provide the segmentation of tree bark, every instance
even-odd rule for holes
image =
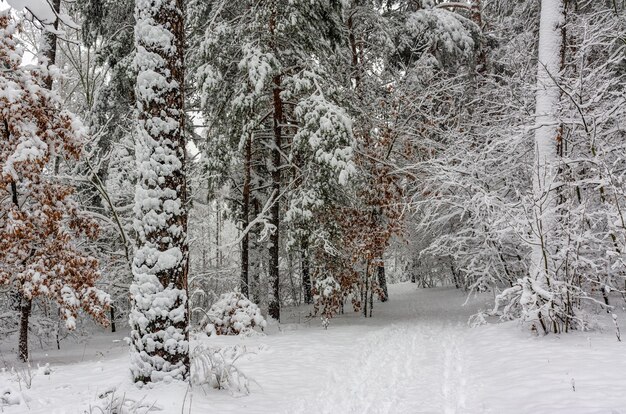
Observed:
[[[157,382],[168,378],[185,379],[189,376],[188,299],[187,188],[185,171],[186,149],[184,100],[184,58],[185,40],[183,0],[165,0],[156,3],[148,0],[136,0],[135,16],[137,23],[136,35],[137,61],[141,65],[138,72],[136,93],[138,112],[136,153],[139,173],[136,192],[136,212],[138,236],[138,243],[133,262],[134,279],[131,288],[132,309],[130,318],[131,332],[131,372],[136,382]],[[150,37],[152,25],[156,30],[168,32],[168,36],[161,36],[156,40]]]
[[[57,41],[57,36],[56,32],[58,28],[59,22],[57,18],[52,25],[54,30],[50,30],[46,25],[44,28],[42,47],[42,54],[47,60],[46,64],[48,68],[56,63]],[[61,0],[50,0],[49,3],[54,9],[58,15],[60,11]],[[47,75],[44,79],[44,84],[47,89],[52,90],[53,76]]]
[[[310,273],[309,248],[308,237],[304,236],[301,243],[301,268],[302,282],[304,298],[304,302],[307,304],[313,303],[313,299],[311,282]]]
[[[274,87],[273,92],[273,104],[274,108],[273,119],[274,143],[272,151],[272,197],[274,197],[273,203],[270,212],[271,217],[270,221],[274,229],[270,237],[269,262],[269,279],[271,291],[268,312],[271,317],[280,321],[280,295],[279,288],[280,284],[279,273],[279,267],[280,201],[279,202],[281,183],[281,160],[282,130],[281,125],[283,117],[283,109],[282,100],[280,96],[281,90],[281,77],[278,75],[273,78]]]
[[[377,273],[378,278],[378,282],[379,286],[382,291],[382,293],[380,297],[381,302],[386,302],[389,298],[388,294],[388,290],[385,271],[385,267],[384,263],[381,257],[381,264],[379,264],[378,269],[378,275]]]
[[[536,107],[535,152],[535,167],[533,173],[533,191],[535,199],[535,233],[538,240],[533,245],[531,268],[531,277],[536,280],[541,280],[545,283],[549,283],[547,278],[548,266],[547,250],[548,242],[547,236],[554,223],[554,214],[553,209],[555,202],[551,189],[557,169],[557,145],[559,137],[559,124],[556,113],[560,99],[560,90],[557,83],[559,75],[562,41],[561,28],[564,10],[562,0],[543,0],[541,6],[537,78]]]
[[[552,249],[549,247],[556,242],[550,238],[556,223],[555,209],[556,205],[555,192],[551,190],[558,172],[557,157],[557,145],[560,138],[560,126],[557,113],[560,101],[559,75],[561,64],[561,50],[563,41],[561,27],[564,22],[564,7],[563,0],[542,0],[541,7],[538,53],[536,103],[535,156],[533,175],[534,215],[533,241],[530,268],[530,282],[526,285],[551,290],[550,258]],[[539,315],[539,322],[546,333],[545,312],[543,317]],[[556,332],[558,328],[554,319],[552,328]],[[530,308],[525,311],[534,312],[535,308]],[[538,306],[532,303],[524,306]]]
[[[32,307],[32,300],[28,299],[21,295],[20,302],[20,315],[21,313],[20,322],[19,351],[19,357],[22,362],[27,362],[29,358],[28,340],[29,318],[31,313]]]
[[[112,304],[110,307],[110,314],[111,328],[111,332],[114,333],[116,332],[115,315],[115,308]]]
[[[280,200],[281,178],[281,155],[282,139],[283,105],[282,99],[280,95],[282,91],[281,82],[281,75],[277,74],[272,78],[273,86],[272,94],[273,114],[273,135],[274,141],[271,153],[272,157],[272,192],[273,202],[270,211],[270,223],[274,228],[270,236],[269,261],[269,266],[270,300],[268,306],[268,315],[280,322],[280,274],[279,270],[280,230]],[[269,6],[271,10],[269,21],[269,31],[271,38],[269,48],[276,54],[279,46],[276,41],[276,20],[279,6],[278,1],[272,1]]]
[[[240,287],[241,293],[247,297],[249,296],[249,232],[247,228],[249,224],[249,211],[250,197],[251,175],[251,137],[249,134],[245,143],[244,154],[244,179],[242,193],[242,227],[245,233],[242,238],[241,245],[241,270]]]

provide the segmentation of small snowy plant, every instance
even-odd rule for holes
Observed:
[[[334,277],[330,276],[315,281],[314,294],[315,310],[316,312],[321,309],[321,316],[322,324],[326,330],[327,329],[330,318],[339,311],[341,303],[342,294],[340,285]]]
[[[194,348],[191,353],[191,384],[194,386],[209,386],[216,389],[225,389],[229,391],[233,394],[241,394],[245,395],[249,394],[249,378],[239,370],[235,365],[236,361],[243,355],[247,353],[246,348],[240,346],[219,348],[207,346],[203,344]]]
[[[221,295],[218,301],[212,305],[210,309],[207,313],[204,322],[206,332],[210,335],[248,335],[257,332],[254,328],[259,328],[262,330],[268,325],[259,308],[259,307],[242,294],[235,292],[230,292]]]

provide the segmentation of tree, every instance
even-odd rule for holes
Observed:
[[[57,181],[50,173],[50,161],[57,156],[76,161],[80,155],[85,131],[82,125],[70,112],[61,110],[58,98],[49,88],[49,81],[53,75],[45,66],[21,67],[22,53],[14,37],[16,26],[5,12],[0,17],[0,105],[2,139],[0,147],[0,159],[2,170],[0,179],[0,283],[7,285],[19,296],[21,315],[19,346],[19,357],[26,362],[28,358],[28,325],[33,299],[40,296],[52,299],[58,304],[61,316],[69,329],[74,329],[80,308],[102,323],[106,323],[105,311],[109,308],[109,296],[96,288],[95,283],[99,276],[97,260],[86,253],[81,245],[82,238],[97,238],[98,227],[92,219],[81,211],[72,196],[72,188]]]
[[[130,314],[131,334],[131,369],[134,380],[143,383],[186,378],[189,373],[188,315],[187,292],[188,259],[185,161],[184,66],[184,20],[182,0],[137,0],[135,10],[135,40],[137,50],[135,60],[137,75],[136,90],[138,117],[136,152],[139,175],[135,198],[136,229],[139,239],[133,262],[134,279],[130,289],[133,307]]]
[[[556,194],[554,190],[558,170],[557,143],[561,138],[561,128],[557,113],[561,96],[559,84],[559,76],[561,69],[561,59],[563,40],[561,28],[564,23],[564,6],[562,0],[542,0],[541,4],[538,55],[536,102],[535,157],[533,176],[534,221],[533,234],[534,241],[531,258],[529,279],[522,283],[523,289],[530,289],[522,303],[526,313],[532,318],[535,313],[545,332],[547,331],[546,320],[556,316],[549,316],[554,306],[544,307],[543,304],[552,302],[553,293],[549,292],[554,284],[550,250],[555,249],[555,240],[551,239],[556,223],[555,213],[556,203]],[[556,325],[552,328],[557,331]]]
[[[236,208],[241,213],[242,231],[250,231],[254,224],[263,224],[268,265],[262,267],[267,270],[267,281],[270,288],[268,311],[273,318],[280,318],[281,286],[281,253],[284,247],[292,248],[288,226],[297,227],[293,220],[304,211],[300,202],[312,186],[319,186],[319,178],[325,175],[311,168],[325,164],[334,166],[323,169],[338,177],[348,164],[351,133],[343,115],[338,104],[341,93],[330,73],[333,53],[340,25],[340,6],[334,2],[312,2],[298,0],[293,2],[279,1],[258,2],[242,1],[213,3],[200,22],[210,21],[202,39],[199,59],[199,80],[203,94],[203,112],[211,127],[206,131],[211,143],[206,151],[214,172],[224,180],[228,174],[236,191],[242,193]],[[254,208],[259,214],[251,214],[248,204],[267,205],[267,209]],[[259,270],[250,263],[251,281],[257,280]],[[217,154],[227,154],[228,162],[214,163]],[[251,249],[245,235],[242,241],[242,252]],[[242,262],[242,280],[247,273],[245,256]],[[322,195],[317,188],[308,194],[317,197]],[[263,252],[255,251],[254,258],[263,257]],[[298,243],[309,249],[314,243]],[[300,256],[305,264],[307,255]],[[252,297],[258,297],[253,288]]]

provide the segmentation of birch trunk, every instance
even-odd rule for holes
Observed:
[[[530,274],[533,280],[549,284],[548,273],[548,253],[547,248],[550,242],[548,235],[555,222],[554,212],[555,202],[555,195],[550,191],[554,183],[557,170],[557,144],[560,128],[558,117],[558,111],[560,99],[560,90],[558,84],[561,56],[562,41],[561,28],[564,10],[562,0],[543,0],[541,7],[537,76],[536,107],[535,152],[535,162],[533,174],[533,186],[535,222],[535,234],[536,242],[533,247]]]
[[[562,36],[561,27],[564,21],[564,6],[562,0],[542,0],[541,7],[538,54],[536,102],[535,156],[533,174],[533,241],[530,268],[530,278],[523,286],[523,294],[520,302],[527,318],[539,321],[544,332],[553,331],[558,333],[558,324],[554,317],[555,313],[561,313],[559,309],[555,309],[554,294],[552,287],[551,253],[556,240],[550,239],[556,222],[556,194],[553,190],[558,169],[557,143],[560,138],[560,126],[558,115],[560,99],[559,76],[561,64]]]

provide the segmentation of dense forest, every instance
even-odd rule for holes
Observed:
[[[515,320],[519,330],[540,338],[598,330],[598,318],[609,319],[611,335],[621,341],[619,326],[626,301],[626,6],[625,0],[8,0],[0,5],[0,325],[5,359],[30,362],[33,348],[62,350],[78,339],[106,332],[127,334],[132,381],[141,384],[200,380],[193,367],[216,368],[215,355],[227,356],[205,345],[218,335],[282,332],[297,317],[326,331],[345,329],[339,320],[351,314],[373,320],[395,301],[392,286],[416,289],[425,297],[443,288],[485,302],[471,313],[472,326]],[[240,381],[245,377],[232,363],[227,370]]]

